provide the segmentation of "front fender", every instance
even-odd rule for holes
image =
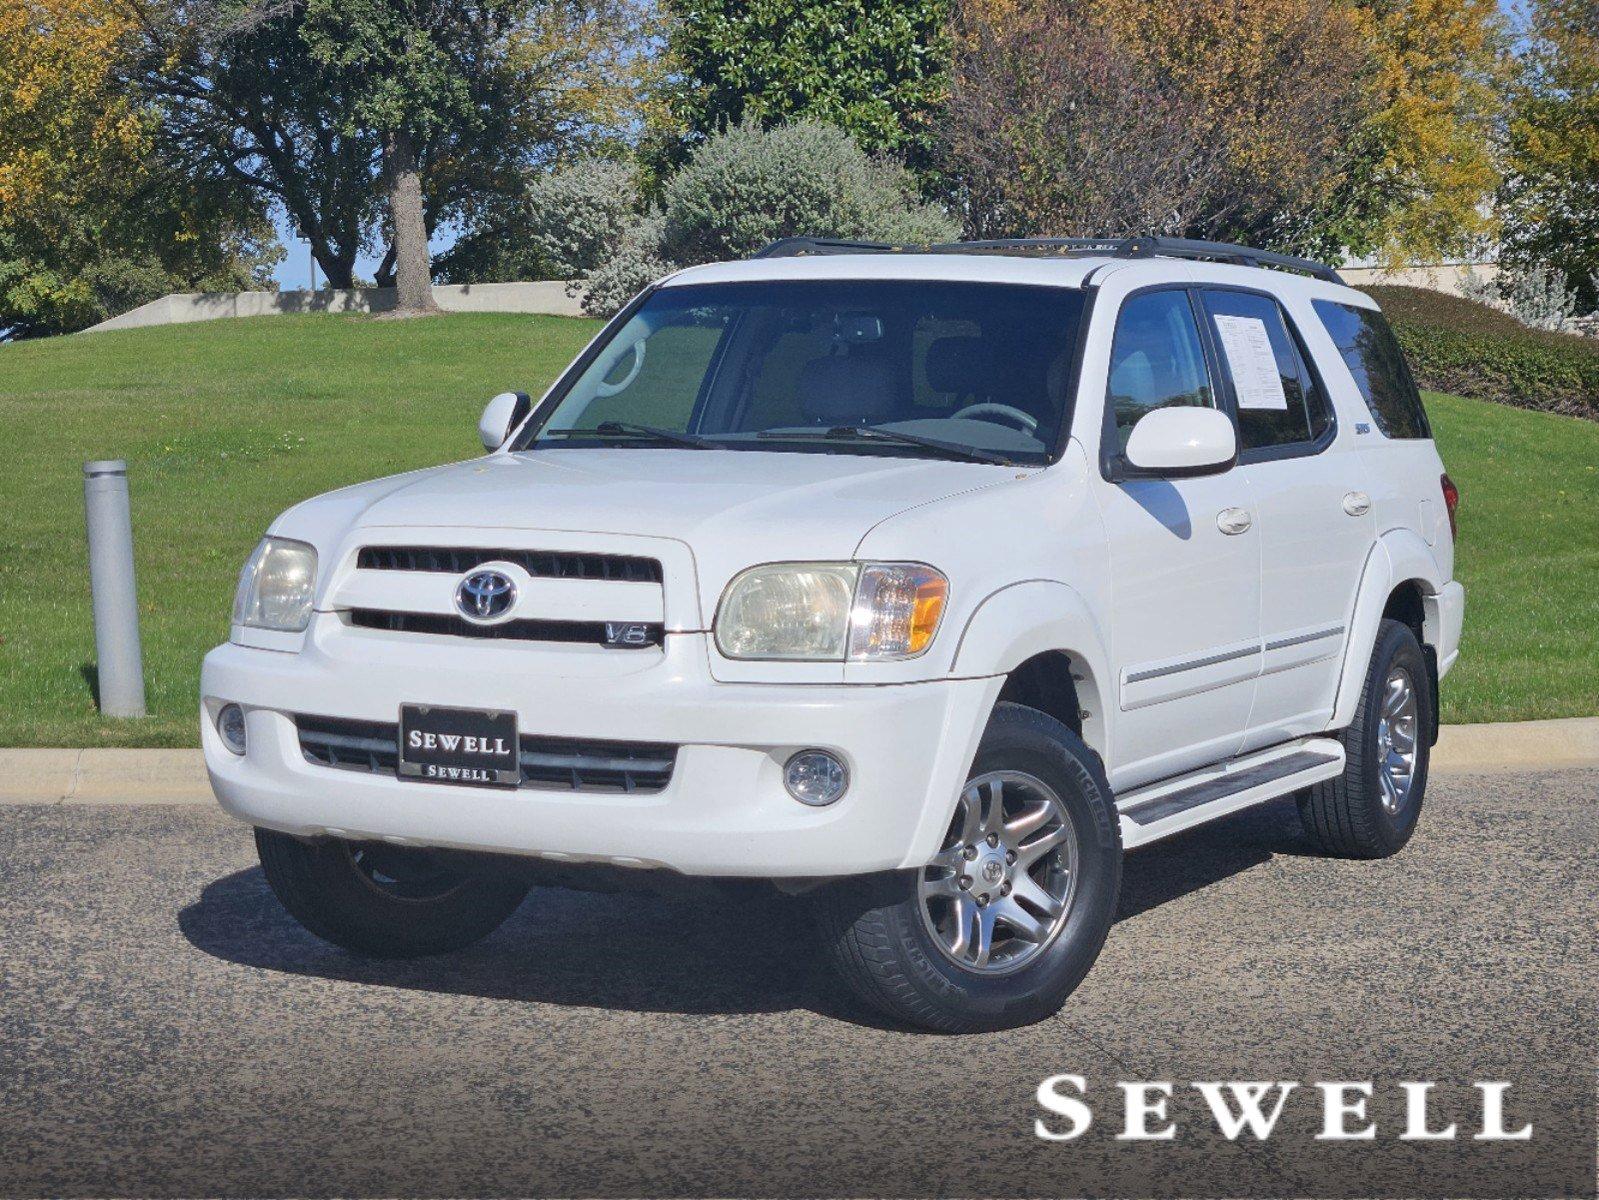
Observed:
[[[1104,634],[1081,595],[1068,585],[1050,580],[1031,580],[1010,585],[991,594],[977,607],[962,633],[951,671],[957,678],[1008,674],[1033,656],[1057,650],[1070,656],[1080,707],[1086,714],[1082,719],[1084,740],[1109,763],[1111,758],[1113,676]]]
[[[1108,758],[1109,716],[1105,685],[1111,679],[1104,639],[1083,598],[1069,586],[1049,580],[1030,580],[1006,586],[989,595],[977,606],[959,637],[951,670],[953,678],[991,678],[993,699],[997,699],[1003,677],[1037,654],[1060,650],[1070,656],[1080,706],[1086,714],[1082,720],[1084,741]],[[936,852],[952,817],[960,788],[949,789],[946,803],[928,803],[915,835],[908,863],[924,863]],[[965,770],[975,757],[982,730],[973,730]],[[992,706],[992,698],[980,715],[985,726]]]

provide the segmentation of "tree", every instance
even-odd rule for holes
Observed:
[[[931,128],[934,113],[944,96],[948,54],[948,0],[707,0],[676,0],[669,44],[670,64],[679,77],[670,103],[692,144],[750,117],[768,126],[791,120],[818,120],[844,128],[866,151],[891,151],[917,166],[924,166],[932,145]]]
[[[1115,43],[1103,26],[1078,12],[1040,7],[1024,14],[1012,12],[1004,25],[967,9],[960,26],[949,101],[941,127],[940,164],[972,237],[1073,236],[1176,232],[1183,213],[1193,210],[1210,190],[1219,160],[1214,147],[1189,136],[1197,106]]]
[[[651,33],[640,0],[532,0],[490,5],[487,18],[468,6],[319,5],[301,0],[106,0],[126,8],[138,32],[141,49],[131,81],[139,93],[172,109],[192,171],[242,182],[285,213],[304,237],[332,287],[351,287],[358,254],[379,251],[378,283],[394,285],[397,249],[392,218],[385,220],[397,183],[419,180],[425,234],[448,222],[490,247],[498,226],[517,211],[530,177],[569,156],[620,142],[635,121],[641,74],[652,58],[640,48]],[[382,123],[389,110],[408,115],[415,106],[427,120],[407,116],[410,170],[391,174]],[[434,23],[403,48],[429,65],[421,78],[429,90],[405,96],[410,58],[396,63],[394,39],[411,39],[409,22]],[[456,255],[456,278],[486,260],[481,252]],[[391,41],[362,43],[377,22]],[[406,186],[414,217],[417,189]]]
[[[1353,26],[1333,0],[1290,0],[1157,6],[1112,0],[1078,4],[976,1],[963,8],[957,27],[950,100],[941,133],[941,164],[976,235],[1178,234],[1267,245],[1295,245],[1338,171],[1339,153],[1363,113],[1359,79],[1347,67],[1360,56]]]
[[[188,169],[202,177],[230,180],[255,191],[263,201],[280,207],[309,246],[330,287],[351,288],[357,255],[373,248],[373,232],[382,204],[376,183],[381,150],[377,137],[356,120],[356,93],[344,72],[314,57],[305,39],[305,17],[302,5],[201,0],[154,0],[125,5],[139,36],[139,51],[128,81],[137,92],[168,109],[178,149]]]
[[[1500,119],[1505,40],[1502,20],[1496,0],[1360,0],[1350,10],[1370,57],[1367,90],[1373,106],[1349,152],[1341,197],[1349,217],[1340,230],[1344,244],[1358,253],[1378,253],[1390,261],[1433,261],[1468,251],[1493,231],[1494,219],[1489,202],[1499,181],[1494,144],[1496,122]]]
[[[249,194],[224,182],[190,176],[174,154],[168,111],[125,93],[119,77],[137,39],[135,26],[124,11],[102,0],[0,0],[0,336],[30,336],[74,330],[171,291],[267,286],[277,253],[268,222]]]
[[[569,276],[589,268],[549,258],[545,232],[571,215],[570,208],[593,209],[593,220],[608,212],[622,214],[636,206],[637,161],[632,151],[644,130],[662,128],[659,95],[658,12],[644,0],[592,0],[579,4],[534,5],[508,40],[504,68],[512,77],[502,92],[517,99],[516,106],[499,110],[493,148],[454,138],[431,150],[425,176],[430,219],[451,220],[460,232],[455,244],[435,263],[437,276],[452,283]]]
[[[978,163],[955,183],[1030,189],[1034,208],[1043,203],[1078,229],[1187,231],[1328,257],[1377,252],[1390,259],[1433,259],[1467,249],[1493,226],[1487,203],[1496,181],[1492,134],[1503,37],[1494,0],[1209,0],[1153,5],[1144,0],[962,0],[945,151]],[[1113,156],[1128,156],[1135,194],[1116,196]],[[1019,180],[993,174],[1001,161],[1028,171],[1063,153],[1051,170]],[[1058,174],[1064,165],[1089,182],[1080,195]],[[984,101],[984,90],[1009,95],[1003,104]],[[1153,144],[1140,144],[1134,131],[1151,128]],[[1096,151],[1071,155],[1069,139]],[[1176,173],[1155,169],[1161,160],[1178,164]],[[1145,200],[1158,214],[1138,215]]]
[[[1511,100],[1508,124],[1508,171],[1500,199],[1505,224],[1502,254],[1508,266],[1525,271],[1544,263],[1557,267],[1576,296],[1579,309],[1590,311],[1599,303],[1599,4],[1591,0],[1550,0],[1537,8]]]
[[[1338,253],[1323,235],[1328,204],[1349,165],[1348,151],[1372,110],[1363,42],[1349,7],[1341,0],[1203,0],[1181,5],[1150,5],[1134,0],[1095,0],[1093,6],[1118,42],[1198,106],[1189,136],[1217,148],[1224,159],[1216,189],[1180,223],[1185,234],[1303,252]]]
[[[544,134],[560,134],[563,120],[583,107],[581,94],[549,78],[552,55],[537,49],[568,51],[582,43],[559,36],[619,7],[518,0],[474,0],[452,4],[436,0],[304,0],[306,41],[317,60],[344,73],[352,90],[352,131],[368,132],[379,139],[399,313],[433,311],[428,240],[430,207],[435,220],[465,191],[484,185],[514,188]]]
[[[490,0],[456,5],[415,0],[305,0],[303,36],[314,60],[339,73],[350,88],[351,106],[344,133],[376,137],[381,147],[382,177],[394,258],[398,314],[436,312],[431,290],[431,265],[421,169],[423,149],[430,139],[453,127],[473,129],[483,115],[473,85],[492,77],[491,69],[520,6],[513,0]]]

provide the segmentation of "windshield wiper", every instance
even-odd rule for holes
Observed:
[[[777,440],[793,440],[815,438],[879,441],[927,449],[961,460],[995,465],[1016,466],[1013,460],[997,453],[973,447],[894,430],[862,426],[836,426],[823,431],[800,430],[792,432],[769,430],[756,434],[757,438]]]
[[[673,431],[645,424],[623,421],[607,420],[592,428],[576,428],[545,431],[541,436],[646,437],[686,448],[701,449],[718,449],[714,442],[690,433]]]

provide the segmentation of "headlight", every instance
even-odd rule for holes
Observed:
[[[720,651],[729,658],[752,659],[842,660],[846,650],[851,607],[860,568],[854,563],[789,563],[755,567],[740,574],[729,585],[721,601],[715,625],[715,637]]]
[[[260,542],[241,572],[233,609],[233,622],[238,625],[289,632],[301,632],[309,625],[317,563],[316,550],[307,543],[268,536]]]
[[[947,600],[948,583],[944,574],[922,564],[786,563],[753,567],[734,578],[723,594],[715,623],[715,642],[723,655],[737,659],[832,661],[901,659],[919,656],[933,640]]]

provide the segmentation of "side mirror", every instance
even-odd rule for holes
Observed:
[[[496,395],[488,402],[479,421],[478,430],[483,446],[491,452],[500,447],[531,410],[531,399],[526,392],[503,392]]]
[[[1131,477],[1185,477],[1225,472],[1236,463],[1238,451],[1237,437],[1231,420],[1227,415],[1213,408],[1185,406],[1155,409],[1141,418],[1134,426],[1123,455]]]

